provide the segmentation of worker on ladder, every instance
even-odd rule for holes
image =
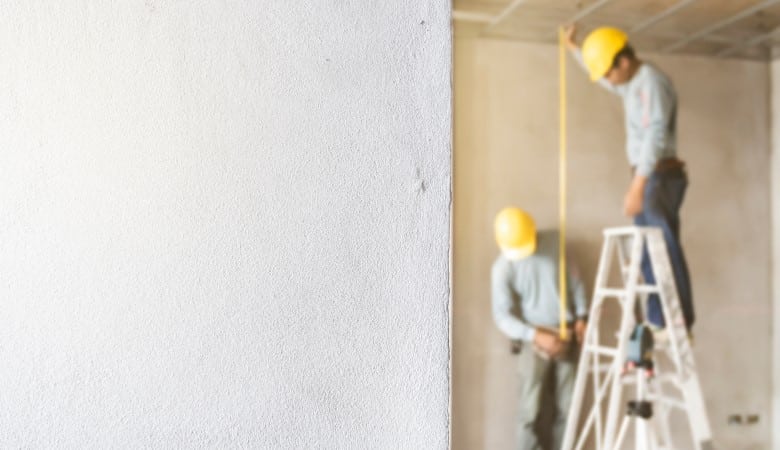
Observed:
[[[624,200],[624,214],[633,218],[636,225],[660,227],[664,235],[687,328],[690,332],[695,318],[688,270],[680,239],[680,223],[679,212],[688,183],[684,163],[677,158],[676,130],[677,98],[673,84],[667,76],[654,66],[637,58],[625,32],[615,28],[605,27],[596,29],[587,36],[580,48],[576,40],[576,25],[565,28],[566,43],[578,62],[587,70],[591,80],[622,98],[624,108],[628,159],[632,169],[632,180]],[[648,298],[648,320],[652,326],[661,328],[665,327],[662,309],[658,296],[654,294]],[[645,249],[642,264],[643,277],[652,285],[656,281]]]
[[[497,326],[509,338],[522,343],[518,364],[518,371],[520,375],[517,448],[521,450],[534,450],[540,447],[534,430],[539,412],[544,383],[550,371],[554,371],[556,416],[552,431],[553,449],[559,449],[563,438],[575,378],[578,353],[577,346],[564,341],[558,335],[560,311],[558,285],[559,255],[559,237],[557,231],[537,231],[531,216],[518,208],[508,207],[499,212],[495,220],[495,238],[501,251],[492,268],[492,313]],[[572,327],[578,342],[582,342],[586,326],[587,308],[584,288],[574,270],[569,269],[568,298],[574,301],[569,306],[567,326]],[[517,298],[522,319],[512,313]]]

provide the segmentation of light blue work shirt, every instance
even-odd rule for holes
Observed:
[[[677,95],[671,80],[655,66],[643,61],[634,75],[626,84],[614,86],[604,78],[599,79],[599,84],[611,92],[621,97],[625,113],[626,149],[629,162],[639,175],[649,176],[660,159],[676,157],[677,151],[676,135]],[[581,51],[573,53],[580,64],[584,67]]]
[[[557,328],[560,320],[559,273],[559,232],[552,230],[537,232],[537,248],[534,254],[523,259],[509,260],[502,254],[497,258],[492,267],[492,311],[494,320],[499,329],[512,340],[533,341],[535,334],[535,326]],[[575,269],[569,263],[567,282],[568,302],[567,321],[574,321],[572,310],[578,318],[588,315],[584,287]],[[512,312],[516,297],[518,301],[521,317],[515,316]]]

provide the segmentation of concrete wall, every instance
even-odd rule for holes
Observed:
[[[718,448],[739,449],[765,449],[770,447],[771,332],[770,205],[769,73],[767,64],[674,56],[649,57],[674,78],[680,97],[680,156],[688,162],[691,183],[682,212],[683,240],[692,273],[697,314],[695,352]],[[512,203],[530,210],[542,228],[557,225],[558,89],[557,47],[475,39],[455,39],[455,143],[453,349],[453,449],[512,449],[514,410],[516,404],[514,364],[506,339],[496,330],[490,315],[489,270],[497,251],[492,236],[492,220],[499,208]],[[569,230],[571,245],[591,289],[597,262],[602,228],[629,223],[620,213],[629,175],[623,147],[622,108],[617,98],[590,84],[569,59],[569,169]],[[761,421],[754,426],[728,427],[725,420],[731,414],[760,413]]]
[[[0,448],[447,448],[449,417],[448,339],[450,188],[450,3],[443,0],[406,0],[387,2],[193,1],[53,2],[21,0],[4,2],[0,26],[0,342]]]

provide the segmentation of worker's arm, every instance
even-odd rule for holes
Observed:
[[[580,272],[578,266],[574,263],[572,258],[567,256],[567,268],[569,276],[569,291],[572,295],[574,304],[575,319],[586,319],[588,314],[587,304],[584,284],[581,279]]]
[[[658,80],[650,79],[641,87],[640,96],[640,105],[641,111],[631,112],[629,113],[640,114],[640,124],[645,129],[644,137],[641,143],[636,169],[636,176],[649,177],[666,149],[667,140],[670,127],[674,126],[675,100],[672,93],[665,89]]]
[[[633,179],[624,200],[624,212],[626,216],[633,217],[640,213],[644,207],[643,202],[645,187],[650,176],[662,156],[667,144],[667,134],[673,125],[675,110],[675,100],[672,94],[668,91],[656,80],[650,79],[641,87],[640,96],[640,111],[633,111],[627,113],[639,115],[640,124],[645,130],[639,150],[639,155]]]
[[[570,26],[564,27],[565,41],[567,47],[574,58],[582,69],[587,73],[587,68],[584,62],[580,46],[576,41],[576,25],[568,25]],[[602,78],[597,81],[600,86],[601,86],[610,92],[619,95],[618,90],[611,84],[603,78]]]
[[[533,342],[535,338],[536,333],[535,329],[514,316],[511,311],[513,304],[513,293],[511,285],[512,281],[510,263],[500,258],[493,266],[492,273],[492,311],[494,320],[499,329],[512,340],[522,340],[526,342]]]
[[[584,342],[588,313],[585,290],[579,270],[574,258],[567,252],[568,291],[571,295],[570,302],[573,301],[575,320],[574,325],[575,339],[581,344]]]
[[[614,94],[619,95],[619,91],[610,83],[606,79],[602,77],[597,82],[601,87]],[[587,72],[586,66],[585,66],[581,51],[578,47],[577,49],[571,50],[572,55],[579,64],[581,68]]]
[[[644,194],[645,188],[648,178],[647,176],[641,175],[639,173],[635,173],[628,190],[624,198],[624,214],[628,217],[634,217],[643,211]]]

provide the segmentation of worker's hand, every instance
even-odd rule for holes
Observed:
[[[641,213],[643,209],[643,196],[644,194],[643,189],[636,189],[633,185],[626,194],[624,200],[624,214],[628,217],[633,217]]]
[[[567,46],[570,50],[576,50],[580,48],[576,41],[576,36],[577,28],[576,24],[570,24],[563,27],[564,34],[565,38],[565,42]]]
[[[536,347],[550,357],[555,358],[562,354],[565,347],[564,342],[560,340],[557,334],[541,329],[537,329],[534,339],[534,343]]]
[[[648,182],[648,177],[643,175],[635,174],[632,180],[629,189],[624,198],[624,214],[629,217],[633,217],[641,213],[643,209],[643,201],[645,189]]]
[[[585,319],[577,319],[574,326],[574,330],[577,342],[581,344],[584,343],[585,334],[587,325]]]

